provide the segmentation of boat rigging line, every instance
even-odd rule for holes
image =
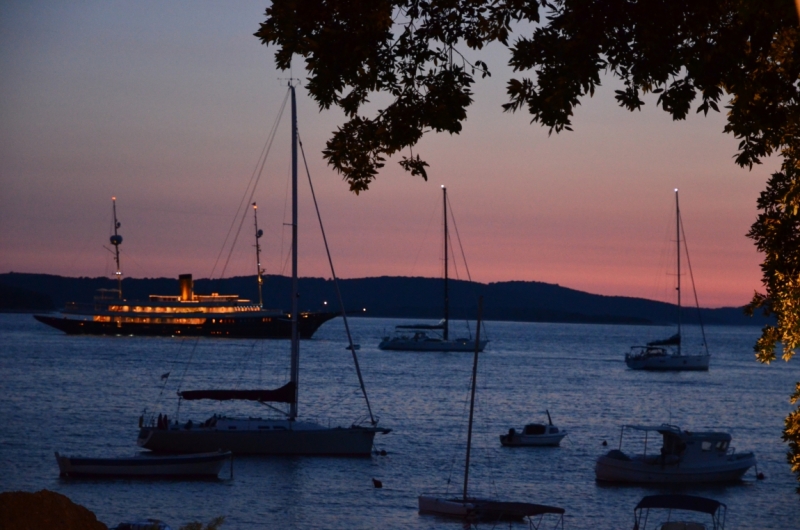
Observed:
[[[709,355],[708,346],[704,329],[703,321],[696,289],[691,265],[685,231],[681,216],[678,213],[678,220],[681,232],[683,236],[683,240],[686,258],[693,290],[694,298],[695,300],[702,338],[704,348],[707,355]]]
[[[188,339],[181,339],[178,344],[178,351],[172,361],[169,370],[160,376],[161,386],[159,393],[154,403],[152,402],[146,404],[142,411],[142,417],[146,423],[154,418],[154,412],[150,413],[149,418],[147,415],[148,410],[152,408],[154,409],[156,404],[160,403],[165,390],[169,382],[170,375],[176,369],[177,357]],[[199,337],[193,340],[195,348],[199,340]],[[180,391],[180,386],[184,377],[181,377],[178,386]],[[183,375],[186,373],[185,369]],[[188,368],[188,362],[186,368]]]
[[[468,280],[472,283],[472,280],[468,265],[455,218],[453,208],[448,195],[447,200],[447,204],[451,220],[456,233],[456,238],[458,243]],[[466,324],[470,339],[471,339],[471,329],[469,325],[469,321],[467,319]],[[453,260],[457,277],[458,277],[457,260]],[[488,337],[486,330],[485,324],[482,323],[484,335]]]
[[[176,391],[178,396],[178,400],[175,420],[179,420],[179,416],[180,406],[182,401],[181,392],[182,385],[189,367],[192,363],[194,355],[200,340],[200,337],[197,337],[194,341],[190,354],[188,362],[186,362],[185,366],[178,383],[178,387]]]
[[[440,203],[438,197],[436,199],[436,206],[430,209],[430,214],[425,227],[420,243],[417,248],[417,251],[411,266],[411,276],[413,276],[423,248],[426,244],[429,236],[434,219],[438,217],[438,208]]]
[[[257,186],[263,173],[264,166],[268,157],[289,97],[287,92],[267,140],[252,174],[222,245],[211,272],[208,278],[213,278],[215,271],[241,211],[241,218],[226,259],[218,278],[223,278],[240,233],[245,219],[248,212],[248,205],[253,202],[253,197]]]
[[[463,502],[467,503],[468,497],[468,484],[470,461],[474,407],[476,384],[477,375],[478,359],[480,349],[478,345],[480,341],[480,327],[482,320],[483,298],[481,295],[478,301],[478,308],[476,332],[476,344],[472,372],[472,378],[470,402],[470,407],[467,444],[464,476],[463,489]]]
[[[334,285],[340,307],[345,328],[348,340],[348,348],[351,352],[359,382],[369,412],[370,422],[373,426],[378,425],[374,417],[364,383],[355,347],[350,330],[346,312],[337,278],[328,244],[327,239],[313,185],[304,150],[302,141],[298,130],[297,137],[313,200],[320,227],[322,238],[324,243]]]
[[[446,482],[447,486],[445,491],[447,495],[449,495],[450,489],[457,460],[460,460],[460,455],[457,451],[453,450],[448,477]],[[471,376],[466,386],[466,392],[464,395],[462,403],[462,415],[465,415],[469,408],[472,381]],[[450,447],[455,449],[455,445]]]

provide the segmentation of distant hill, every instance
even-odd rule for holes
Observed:
[[[7,285],[0,283],[0,312],[19,312],[50,311],[56,308],[52,300],[48,295],[42,293],[12,285]]]
[[[477,295],[484,295],[484,316],[487,320],[622,324],[663,324],[675,322],[677,313],[674,305],[640,298],[597,295],[546,283],[516,281],[484,284],[457,280],[450,280],[450,309],[452,318],[474,318],[477,308]],[[443,280],[418,277],[375,277],[339,280],[348,313],[378,317],[415,318],[442,318]],[[6,289],[0,291],[0,307],[18,306],[18,310],[29,310],[15,293],[28,292],[28,300],[50,298],[54,307],[62,307],[69,301],[89,303],[98,288],[116,288],[116,282],[108,278],[76,278],[42,274],[0,273],[0,282]],[[322,278],[300,278],[301,310],[338,309],[333,282]],[[258,299],[255,276],[215,280],[195,279],[195,293],[238,294],[253,301]],[[178,294],[178,278],[126,278],[122,281],[124,298],[144,300],[151,294]],[[741,308],[701,309],[700,316],[705,324],[742,325],[763,325],[768,321],[763,317],[746,317]],[[274,308],[289,308],[291,279],[283,276],[266,276],[264,286],[264,306]],[[683,313],[683,322],[697,323],[698,311],[690,308]],[[46,309],[44,305],[33,309]]]

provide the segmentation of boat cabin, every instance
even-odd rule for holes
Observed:
[[[523,435],[535,435],[558,434],[560,430],[555,426],[536,423],[536,424],[526,424],[523,430]]]
[[[644,441],[644,453],[638,457],[646,461],[655,460],[662,462],[671,462],[702,463],[725,458],[733,450],[730,446],[731,435],[724,432],[691,432],[672,425],[664,424],[660,426],[649,426],[627,425],[623,426],[620,438],[620,452],[622,447],[622,440],[625,430],[641,431],[645,432]],[[649,441],[651,431],[661,434],[663,444],[655,451]]]

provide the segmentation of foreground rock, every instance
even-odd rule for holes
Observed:
[[[47,490],[42,490],[34,493],[28,492],[6,492],[0,493],[0,529],[7,530],[36,530],[45,529],[78,530],[109,530],[106,525],[98,521],[94,513],[84,507],[74,503],[67,496]]]

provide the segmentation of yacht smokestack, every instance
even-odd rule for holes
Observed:
[[[180,300],[186,302],[193,300],[193,282],[191,274],[183,274],[179,276],[180,294]]]

